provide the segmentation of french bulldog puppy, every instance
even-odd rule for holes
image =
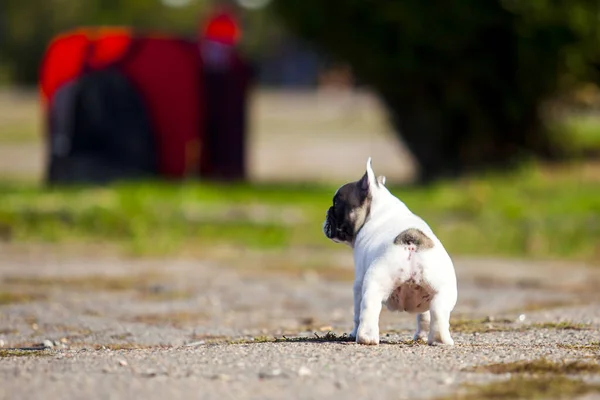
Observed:
[[[369,157],[364,176],[358,181],[345,184],[338,189],[333,198],[333,204],[328,210],[323,226],[324,235],[335,242],[348,244],[353,250],[355,268],[354,295],[354,328],[351,334],[359,344],[379,345],[379,317],[383,303],[391,310],[404,311],[416,314],[416,330],[414,340],[427,338],[428,345],[439,344],[454,345],[449,329],[449,319],[457,300],[457,282],[452,260],[439,240],[428,225],[385,187],[385,176],[376,178]]]

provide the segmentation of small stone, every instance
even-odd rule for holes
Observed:
[[[305,366],[301,366],[298,371],[298,375],[301,376],[308,376],[312,373],[310,369]]]
[[[283,372],[279,369],[274,369],[274,370],[266,372],[259,372],[258,377],[259,375],[259,379],[264,379],[275,378],[281,375],[282,373]]]
[[[336,381],[335,380],[334,385],[337,389],[343,389],[346,385],[344,381]]]
[[[54,347],[54,343],[50,340],[44,340],[42,343],[43,347],[49,348],[53,348]]]
[[[522,322],[526,319],[526,315],[524,314],[520,314],[518,318],[519,323],[520,322]]]
[[[102,372],[104,373],[108,373],[112,372],[112,369],[110,367],[106,366],[104,368],[103,366]]]
[[[211,377],[213,378],[211,379],[224,381],[228,381],[232,378],[228,375],[224,374],[217,374]]]
[[[32,329],[34,330],[38,330],[39,328],[38,324],[37,323],[33,323],[31,326]]]
[[[68,339],[66,338],[61,338],[60,341],[61,343],[66,344],[68,343]]]
[[[122,359],[123,360],[119,360],[118,363],[121,366],[126,366],[128,365],[127,361]]]
[[[5,341],[1,339],[0,340],[0,347],[4,347],[5,345]]]
[[[206,342],[203,340],[198,340],[200,341],[191,342],[184,345],[186,347],[194,347],[204,345]]]
[[[167,292],[168,288],[164,285],[158,284],[154,285],[153,285],[148,288],[151,293],[153,293],[158,294]]]
[[[445,377],[440,382],[445,385],[450,385],[454,383],[454,378],[449,376]]]

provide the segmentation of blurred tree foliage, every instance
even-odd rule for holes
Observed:
[[[539,109],[544,100],[579,82],[597,79],[600,56],[600,2],[596,0],[328,0],[277,0],[273,2],[274,10],[292,30],[328,53],[351,64],[358,78],[377,90],[390,110],[392,122],[420,163],[422,180],[463,173],[481,167],[506,166],[520,154],[529,153],[555,158],[560,152],[553,146],[540,120]]]

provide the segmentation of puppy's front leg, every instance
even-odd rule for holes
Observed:
[[[379,318],[382,306],[382,302],[385,290],[379,283],[377,279],[372,275],[367,274],[363,283],[362,298],[359,319],[359,325],[356,338],[356,342],[360,344],[376,345],[379,344]]]
[[[355,278],[353,289],[354,311],[354,326],[352,331],[350,335],[351,337],[356,338],[360,321],[360,313],[362,297],[362,281],[363,277],[361,276]]]

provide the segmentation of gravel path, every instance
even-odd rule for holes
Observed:
[[[283,254],[238,253],[237,262],[221,257],[192,260],[135,260],[114,256],[89,256],[92,250],[59,252],[50,247],[0,245],[0,346],[0,399],[38,399],[43,392],[45,398],[126,399],[200,398],[204,399],[361,398],[370,399],[429,398],[456,393],[464,383],[482,383],[501,378],[487,373],[465,371],[474,365],[545,358],[553,360],[599,360],[600,271],[579,265],[484,259],[456,259],[459,282],[459,303],[453,316],[455,347],[431,347],[410,342],[414,322],[412,316],[384,311],[381,317],[382,345],[370,348],[343,341],[307,340],[331,331],[340,336],[351,328],[351,257],[347,252],[319,254],[320,264],[311,259],[278,269],[260,267],[274,262]],[[12,352],[5,349],[42,344],[53,346],[45,351]],[[600,375],[592,374],[585,379],[600,382]],[[299,253],[286,255],[299,261]]]

